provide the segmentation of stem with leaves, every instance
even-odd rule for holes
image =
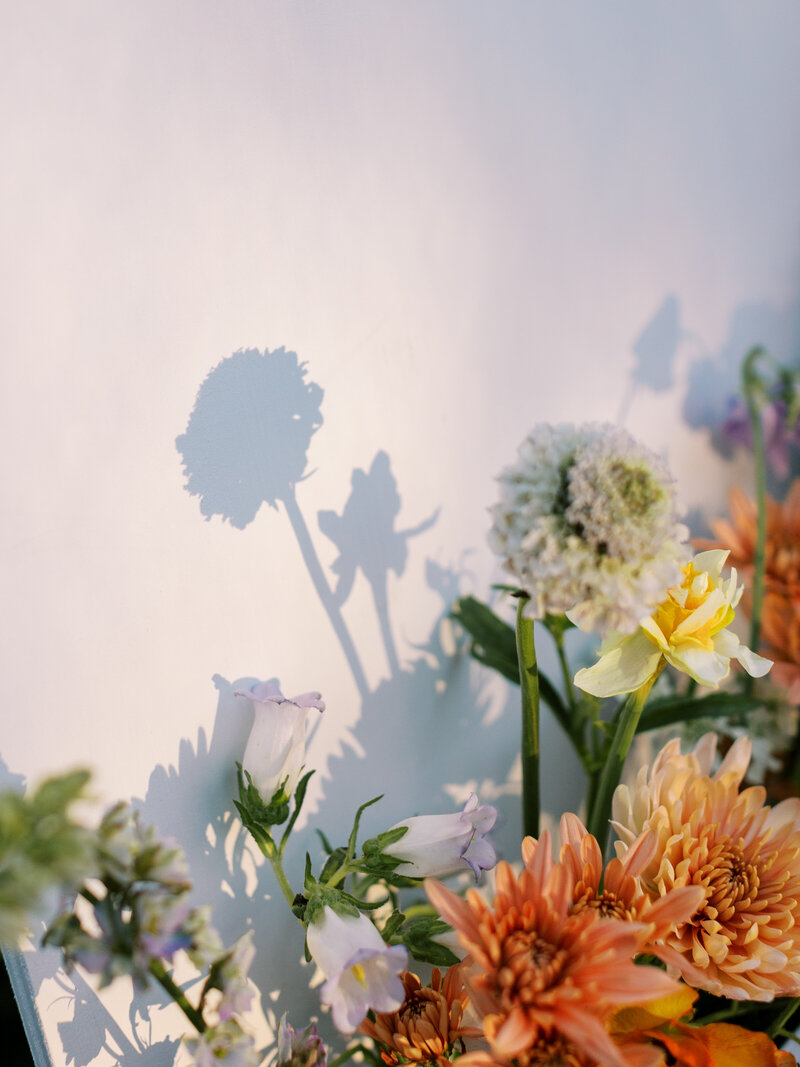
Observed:
[[[539,763],[540,749],[539,726],[539,683],[535,648],[533,620],[524,616],[524,610],[529,598],[521,595],[518,599],[516,622],[516,638],[521,696],[522,726],[521,754],[522,760],[522,810],[524,834],[538,838],[540,813],[540,784]]]

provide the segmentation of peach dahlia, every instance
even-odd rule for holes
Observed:
[[[620,837],[618,855],[623,857],[642,831],[653,831],[659,841],[655,856],[639,875],[642,888],[655,900],[679,886],[701,886],[705,900],[690,919],[679,924],[664,940],[691,973],[686,975],[692,985],[733,999],[769,1001],[778,996],[800,996],[800,798],[789,798],[770,808],[763,787],[740,789],[750,758],[750,739],[738,738],[716,772],[710,774],[716,749],[716,734],[707,734],[688,755],[681,754],[679,741],[673,740],[664,747],[650,769],[643,768],[634,787],[620,786],[614,796],[614,825]]]

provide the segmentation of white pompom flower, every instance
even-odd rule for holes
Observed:
[[[530,600],[525,611],[535,618],[566,613],[584,631],[631,633],[663,598],[667,588],[678,580],[680,565],[689,558],[688,530],[680,521],[672,478],[663,462],[623,430],[610,425],[558,426],[540,424],[521,445],[517,462],[500,474],[501,501],[492,508],[490,544]]]
[[[406,967],[408,956],[404,946],[388,946],[372,922],[365,915],[341,915],[325,904],[318,921],[310,922],[307,931],[308,950],[326,979],[321,990],[322,1003],[330,1005],[334,1024],[342,1033],[353,1033],[371,1009],[379,1013],[396,1011],[403,1003],[405,992],[400,974]]]

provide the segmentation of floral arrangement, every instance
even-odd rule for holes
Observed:
[[[491,543],[509,576],[495,609],[471,596],[455,602],[452,614],[470,636],[472,656],[520,687],[523,838],[519,857],[498,861],[490,836],[497,812],[473,794],[460,812],[410,816],[370,838],[360,841],[361,804],[346,843],[333,847],[321,833],[324,855],[317,865],[307,856],[303,885],[291,885],[282,864],[314,770],[304,768],[307,718],[326,707],[317,691],[290,698],[266,682],[241,695],[252,703],[254,723],[238,769],[238,817],[273,870],[299,943],[322,976],[320,1003],[344,1038],[341,1050],[328,1050],[312,1022],[296,1031],[284,1015],[274,1047],[260,1050],[244,1019],[255,992],[247,974],[255,951],[248,935],[226,947],[214,929],[208,908],[189,905],[190,877],[182,852],[118,803],[90,830],[74,813],[87,792],[85,771],[53,778],[26,795],[0,794],[0,944],[15,947],[57,889],[60,902],[43,938],[104,986],[125,975],[140,989],[157,982],[183,1011],[189,1027],[182,1055],[197,1067],[338,1066],[354,1056],[373,1065],[462,1063],[464,1067],[738,1067],[789,1067],[796,1058],[784,1047],[800,1017],[800,604],[800,483],[793,484],[782,505],[766,497],[768,462],[779,479],[789,475],[789,446],[799,440],[800,393],[796,376],[755,348],[742,363],[742,395],[728,422],[730,438],[753,448],[756,499],[733,489],[730,518],[712,522],[713,540],[691,544],[665,463],[623,430],[609,425],[536,426],[499,478],[500,498],[491,510]],[[559,722],[586,771],[584,814],[563,813],[556,836],[540,826],[540,702]],[[595,633],[603,640],[595,662],[576,671],[569,665],[570,630]],[[655,759],[636,769],[628,758],[636,736],[669,732]],[[536,640],[553,641],[562,676],[559,688],[537,666]],[[509,602],[516,604],[513,625],[500,614]]]

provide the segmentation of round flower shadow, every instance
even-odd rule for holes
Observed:
[[[280,348],[274,351],[251,349],[237,351],[214,367],[201,385],[185,432],[175,440],[183,459],[187,492],[200,498],[200,510],[208,521],[215,514],[242,530],[254,519],[262,503],[272,506],[292,495],[295,485],[304,477],[310,440],[323,421],[320,409],[324,391],[317,383],[306,381],[306,364],[293,352]]]

